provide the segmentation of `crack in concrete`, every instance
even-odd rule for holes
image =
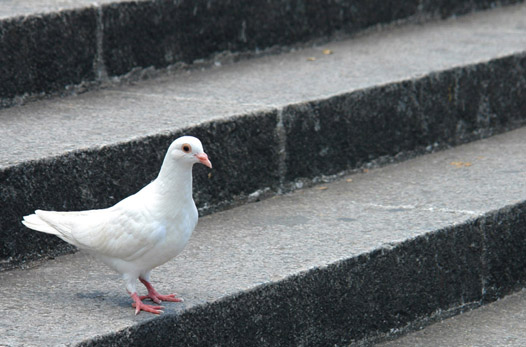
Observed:
[[[277,111],[277,122],[275,131],[278,139],[278,169],[279,179],[278,194],[283,193],[286,180],[287,166],[286,162],[287,156],[287,150],[286,146],[287,140],[286,130],[283,123],[283,109],[279,108]]]
[[[477,211],[467,210],[453,209],[434,207],[426,207],[414,205],[390,205],[371,203],[364,203],[356,201],[351,201],[351,203],[358,205],[383,209],[388,210],[416,210],[434,212],[456,213],[461,214],[465,214],[475,216],[481,216],[483,213]]]
[[[97,12],[96,19],[96,33],[95,31],[96,39],[96,54],[95,59],[93,65],[97,81],[106,82],[109,80],[104,60],[103,47],[104,31],[103,16],[103,12],[102,8],[99,4],[95,4]]]

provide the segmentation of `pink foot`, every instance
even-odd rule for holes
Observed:
[[[182,298],[178,298],[174,295],[176,294],[163,295],[159,294],[153,287],[149,282],[141,278],[138,279],[146,286],[146,287],[148,291],[148,295],[142,296],[139,298],[142,300],[149,298],[150,299],[156,303],[159,304],[163,301],[176,302],[182,302],[183,300]]]
[[[162,313],[163,306],[155,306],[144,304],[136,293],[131,293],[130,295],[134,301],[134,303],[132,303],[132,307],[136,307],[135,314],[137,315],[141,310],[147,312],[158,314]]]

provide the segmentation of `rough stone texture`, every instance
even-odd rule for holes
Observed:
[[[411,86],[423,76],[430,75],[422,87],[445,97],[435,97],[444,108],[449,97],[442,75],[449,78],[454,76],[433,73],[465,66],[463,74],[467,81],[451,81],[457,92],[469,96],[469,89],[462,86],[478,86],[477,82],[503,82],[499,75],[511,74],[517,84],[495,85],[496,93],[504,87],[507,94],[519,96],[524,84],[519,79],[523,74],[521,59],[526,43],[526,5],[519,5],[474,14],[456,19],[419,25],[410,25],[349,40],[331,42],[326,45],[275,56],[268,56],[209,69],[180,72],[128,86],[117,87],[70,97],[43,101],[0,111],[0,137],[9,140],[0,142],[0,166],[4,167],[49,156],[58,156],[68,151],[127,141],[149,135],[164,134],[205,122],[264,110],[277,109],[314,100],[323,100],[363,90],[405,81]],[[466,112],[472,116],[478,107],[484,115],[490,110],[484,99],[456,99],[457,108],[469,107]],[[399,90],[406,85],[395,84],[392,88],[381,89],[394,96],[417,94]],[[402,100],[408,108],[418,110],[422,101]],[[505,56],[515,56],[517,66],[501,64],[512,60],[494,61]],[[332,55],[321,54],[323,47],[332,49]],[[386,102],[381,110],[390,111]],[[317,61],[308,61],[307,57],[315,57]]]
[[[276,113],[254,114],[238,119],[219,121],[196,128],[183,129],[174,134],[154,136],[113,146],[84,151],[78,151],[59,157],[25,165],[14,166],[0,172],[0,195],[5,203],[0,219],[0,237],[3,241],[1,253],[4,263],[18,263],[24,259],[63,252],[65,248],[61,241],[42,233],[35,233],[20,226],[20,216],[33,212],[36,208],[54,210],[76,210],[108,207],[136,192],[156,177],[166,151],[173,139],[185,134],[197,136],[202,139],[204,147],[208,153],[220,153],[221,160],[211,155],[214,171],[196,167],[194,199],[199,207],[220,206],[227,203],[237,196],[245,196],[263,187],[277,189],[279,183],[278,164],[276,160],[277,140],[273,135],[276,124]]]
[[[358,167],[370,161],[385,156],[393,156],[406,151],[423,151],[427,147],[437,145],[456,145],[524,124],[523,112],[526,108],[526,55],[498,59],[490,63],[459,68],[431,75],[425,78],[383,86],[328,99],[286,108],[283,112],[283,121],[286,131],[287,153],[295,153],[287,157],[287,182],[300,177],[314,177],[324,174],[334,174],[351,167]],[[303,160],[308,156],[310,160]]]
[[[58,156],[67,151],[97,147],[161,133],[166,134],[201,123],[238,115],[273,109],[281,110],[287,106],[317,100],[321,101],[363,90],[370,94],[370,89],[407,81],[406,85],[395,84],[390,88],[380,89],[392,96],[420,95],[416,92],[398,90],[428,76],[420,85],[431,93],[439,93],[435,98],[447,112],[448,89],[441,89],[455,74],[434,73],[465,66],[465,70],[455,72],[465,78],[466,82],[452,80],[452,90],[468,97],[470,92],[464,85],[477,87],[479,82],[505,82],[498,76],[510,74],[517,84],[494,85],[497,93],[501,89],[513,96],[519,95],[524,85],[519,79],[523,74],[521,59],[526,43],[526,6],[522,4],[474,14],[456,19],[419,25],[409,25],[348,40],[331,42],[326,45],[274,56],[263,57],[203,70],[184,71],[128,86],[117,87],[66,98],[54,99],[6,109],[0,111],[0,138],[9,140],[0,142],[0,166],[4,167],[49,156]],[[485,116],[495,105],[490,105],[482,98],[456,99],[454,93],[450,96],[459,104],[455,106],[456,114],[462,115],[462,107],[468,107],[466,114],[474,115],[474,109],[480,109]],[[426,100],[404,100],[401,105],[420,112],[420,117],[429,117],[421,109]],[[503,60],[499,63],[496,59],[514,55],[517,60]],[[322,48],[330,48],[334,54],[324,56]],[[390,111],[386,102],[381,111]],[[308,61],[307,57],[314,57],[317,61]],[[512,104],[504,99],[504,105]],[[377,110],[369,104],[371,111]],[[508,117],[502,113],[497,117]]]
[[[236,1],[211,1],[200,0],[188,2],[140,2],[120,3],[103,7],[104,31],[104,57],[109,75],[121,75],[136,67],[161,67],[178,62],[192,63],[194,60],[206,58],[223,51],[238,52],[259,50],[278,45],[288,45],[330,35],[338,30],[355,31],[377,24],[388,23],[415,14],[417,10],[417,1],[406,2],[374,3],[370,1],[340,2],[324,1],[320,2],[304,1],[269,1],[253,0],[240,2]]]
[[[485,232],[484,236],[486,243],[486,273],[484,274],[485,282],[486,300],[492,301],[522,287],[519,283],[523,283],[526,278],[526,261],[523,257],[526,251],[526,228],[517,228],[516,225],[526,225],[526,213],[524,213],[523,206],[514,206],[496,214],[492,218],[485,220],[481,228]],[[513,218],[501,218],[503,212]]]
[[[518,347],[526,345],[526,291],[522,290],[521,292],[514,294],[475,310],[466,312],[452,318],[440,321],[420,331],[409,334],[396,340],[378,344],[377,347],[406,347],[429,346],[451,346],[466,347],[470,346],[489,347],[497,346]]]
[[[166,316],[135,326],[128,330],[81,344],[86,346],[131,345],[138,346],[147,341],[164,346],[251,345],[273,346],[282,345],[306,345],[310,346],[331,345],[345,345],[354,340],[363,338],[373,333],[384,333],[393,328],[404,326],[416,318],[429,315],[439,308],[448,308],[460,298],[471,301],[477,301],[481,299],[480,274],[476,272],[480,265],[480,234],[466,233],[460,228],[440,232],[429,237],[420,237],[402,244],[390,251],[383,249],[288,278],[276,284],[263,285],[254,290],[186,311],[180,315]],[[169,330],[169,334],[162,332],[163,327]]]
[[[207,153],[213,153],[212,161],[215,168],[211,171],[203,167],[195,167],[204,174],[196,176],[194,200],[199,207],[203,208],[218,207],[224,204],[228,206],[235,198],[244,197],[263,188],[278,191],[280,180],[279,161],[275,158],[279,157],[279,140],[276,132],[277,118],[276,110],[267,113],[247,115],[238,118],[210,123],[181,132],[193,135],[203,140]]]
[[[87,0],[73,2],[68,0],[19,2],[11,0],[0,3],[0,107],[17,103],[15,98],[63,91],[68,86],[106,81],[108,76],[119,76],[138,68],[159,68],[178,63],[191,63],[225,52],[241,53],[246,52],[253,53],[276,46],[289,46],[316,39],[329,37],[336,33],[355,33],[375,25],[391,23],[404,19],[445,17],[500,5],[521,2],[516,0],[494,1],[483,0],[447,1],[377,1],[363,0],[350,2],[330,1],[269,1],[265,0],[235,1],[106,1],[98,2]]]
[[[516,52],[526,46],[526,5],[519,5],[423,26],[412,25],[351,40],[330,43],[333,55],[323,55],[318,47],[277,56],[266,57],[203,71],[189,71],[131,86],[117,87],[67,98],[49,100],[3,110],[0,114],[0,194],[0,227],[2,268],[30,259],[63,252],[65,246],[54,238],[31,232],[21,225],[20,217],[37,209],[74,210],[108,206],[135,192],[154,178],[170,141],[185,132],[201,138],[215,166],[211,172],[197,167],[195,190],[196,202],[203,213],[296,187],[317,176],[355,169],[372,161],[384,163],[440,147],[457,144],[524,125],[526,79],[525,54]],[[308,56],[316,56],[318,61],[306,61]],[[395,60],[399,60],[398,69],[391,69]],[[489,29],[494,36],[486,37]]]
[[[522,187],[526,184],[526,127],[501,135],[403,162],[344,177],[340,180],[203,217],[187,248],[178,258],[154,270],[152,280],[162,292],[175,291],[185,298],[185,303],[166,303],[165,314],[159,317],[143,314],[134,316],[122,279],[82,252],[51,260],[31,269],[0,272],[0,304],[4,313],[0,318],[0,345],[55,345],[85,341],[84,345],[142,345],[148,342],[163,345],[344,345],[354,342],[374,342],[395,330],[406,331],[415,320],[424,323],[429,316],[440,317],[481,305],[524,284],[524,267],[509,264],[524,264],[524,252],[507,251],[524,242],[526,204]],[[505,235],[496,250],[489,235],[502,235],[505,225]],[[496,270],[507,280],[493,281]]]
[[[91,7],[102,4],[128,1],[130,0],[27,0],[23,1],[17,0],[3,0],[0,3],[0,19],[12,18],[19,16],[45,15],[58,12],[65,10],[71,10]]]
[[[96,56],[96,11],[90,8],[48,14],[43,16],[17,17],[0,20],[0,108],[4,101],[25,94],[37,94],[62,89],[68,85],[81,83],[86,80],[91,80],[95,78],[94,67]]]
[[[496,3],[491,1],[423,2],[415,0],[411,1],[356,1],[350,2],[328,1],[317,2],[307,1],[273,1],[253,0],[240,2],[236,1],[213,1],[199,0],[188,2],[150,1],[118,3],[103,6],[104,40],[104,59],[108,73],[112,75],[121,75],[137,67],[163,67],[178,62],[191,63],[196,60],[208,58],[220,52],[240,52],[260,50],[275,46],[291,45],[322,37],[327,37],[337,32],[353,33],[378,24],[385,24],[417,15],[424,17],[448,16],[491,7]],[[516,1],[505,1],[504,3],[513,3]]]

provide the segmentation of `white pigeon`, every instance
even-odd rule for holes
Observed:
[[[198,213],[192,195],[192,168],[195,163],[201,163],[212,169],[212,165],[203,149],[199,139],[189,136],[184,136],[177,139],[170,145],[157,178],[134,195],[129,196],[113,206],[105,209],[70,212],[60,212],[36,210],[35,213],[24,217],[23,224],[34,230],[55,235],[81,249],[87,250],[122,275],[126,283],[126,288],[134,302],[132,306],[136,308],[136,315],[142,310],[157,314],[161,313],[162,306],[145,305],[142,300],[148,298],[159,304],[163,301],[183,301],[174,294],[161,295],[150,284],[150,273],[152,269],[165,263],[179,254],[187,243],[197,223]],[[137,277],[146,287],[149,295],[138,297],[136,285]]]

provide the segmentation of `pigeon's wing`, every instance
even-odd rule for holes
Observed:
[[[74,212],[54,212],[37,210],[35,214],[54,229],[58,231],[57,235],[66,241],[75,245],[80,248],[92,251],[110,257],[130,261],[140,256],[164,240],[166,232],[165,226],[158,222],[145,209],[130,209],[128,204],[125,209],[117,205],[109,209]]]

